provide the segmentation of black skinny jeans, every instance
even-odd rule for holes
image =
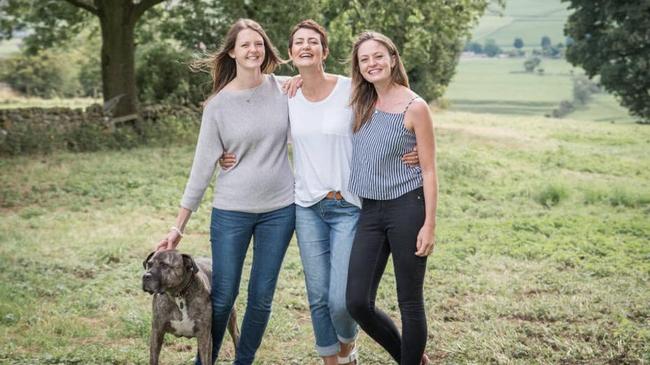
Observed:
[[[426,257],[415,256],[417,236],[424,222],[425,212],[423,189],[419,188],[392,200],[377,200],[363,199],[363,205],[351,254],[348,276],[346,298],[348,310],[364,331],[389,352],[392,357],[401,365],[419,365],[425,348],[427,336],[427,327],[423,296],[423,285],[426,268]],[[392,253],[398,300],[402,322],[402,337],[393,321],[383,312],[374,306],[378,287],[390,254]]]

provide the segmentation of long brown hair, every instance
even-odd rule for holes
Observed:
[[[250,29],[257,32],[263,38],[265,50],[265,56],[261,68],[262,73],[271,73],[280,65],[285,62],[280,57],[278,52],[261,26],[253,20],[249,19],[239,19],[229,29],[218,51],[206,55],[206,57],[193,61],[190,66],[195,71],[205,71],[211,73],[213,84],[211,96],[217,93],[236,77],[236,61],[228,54],[235,47],[237,36],[243,29]]]
[[[350,103],[354,112],[354,124],[353,131],[356,132],[371,118],[378,96],[374,85],[364,79],[361,73],[359,65],[358,51],[361,45],[365,42],[371,40],[377,41],[387,48],[390,56],[394,58],[395,62],[395,66],[391,69],[391,83],[409,87],[408,77],[395,44],[386,36],[380,33],[371,31],[367,31],[360,34],[354,44],[351,56],[352,76],[352,93]]]

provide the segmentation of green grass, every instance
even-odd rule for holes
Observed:
[[[548,114],[559,105],[561,100],[572,100],[572,83],[570,71],[576,74],[585,73],[579,68],[575,68],[564,60],[543,59],[544,76],[524,73],[524,58],[505,59],[461,58],[454,77],[444,97],[450,101],[453,110],[481,113],[539,116]],[[554,44],[564,41],[563,28],[570,11],[566,8],[567,4],[557,0],[546,1],[530,0],[507,0],[505,9],[499,14],[492,9],[485,14],[472,32],[472,40],[481,43],[488,39],[493,39],[505,50],[512,49],[514,38],[521,37],[524,41],[524,50],[529,54],[533,48],[539,49],[542,37],[547,34]],[[592,101],[585,106],[581,106],[567,117],[573,119],[599,121],[630,122],[634,120],[612,95],[602,94],[594,97]]]
[[[562,100],[571,100],[573,87],[572,74],[583,74],[582,70],[574,67],[564,60],[558,59],[543,59],[540,67],[544,69],[544,75],[524,72],[524,58],[461,58],[454,77],[444,96],[450,103],[451,110],[495,114],[541,116],[548,114],[557,107]],[[637,120],[628,114],[625,108],[621,107],[613,96],[604,93],[594,95],[592,100],[586,105],[578,107],[576,111],[565,117],[569,119],[616,122],[631,122]]]
[[[426,352],[439,364],[476,363],[650,363],[650,160],[647,153],[650,131],[645,125],[588,122],[572,123],[562,120],[449,112],[436,115],[440,193],[436,250],[429,261],[425,290],[429,335]],[[0,364],[145,364],[147,359],[151,298],[140,290],[141,261],[172,223],[193,155],[193,146],[79,154],[59,153],[53,155],[0,159],[0,252]],[[317,364],[298,249],[293,241],[285,260],[269,326],[258,356],[258,364]],[[181,248],[194,255],[208,255],[210,190],[190,223]],[[168,338],[162,354],[163,364],[190,364],[196,349],[194,340]],[[379,291],[377,304],[398,319],[393,272],[390,263]],[[362,364],[389,364],[391,359],[363,333],[360,338]],[[226,339],[219,364],[232,362],[232,347]],[[245,274],[237,306],[243,316],[247,279]]]
[[[8,40],[0,40],[0,59],[9,57],[13,54],[17,53],[20,51],[19,47],[21,43],[21,39],[12,39]]]
[[[75,108],[84,108],[97,103],[101,104],[104,102],[101,99],[85,97],[73,98],[58,98],[46,99],[35,97],[22,97],[6,91],[0,90],[0,109],[27,108],[35,107],[42,108],[62,107]]]
[[[553,44],[564,42],[565,38],[563,31],[566,20],[570,12],[567,8],[567,4],[557,0],[542,1],[536,0],[507,0],[505,9],[498,14],[492,11],[486,13],[472,32],[472,40],[482,43],[488,39],[494,39],[500,47],[508,49],[513,48],[514,39],[520,37],[524,42],[525,48],[541,48],[541,40],[544,35],[549,36]]]
[[[535,73],[525,73],[523,65],[524,59],[464,58],[458,64],[457,72],[445,95],[451,103],[451,109],[483,113],[504,114],[535,115],[539,116],[544,115],[555,109],[562,99],[572,99],[572,82],[570,76],[571,67],[566,61],[545,59],[541,65],[545,70],[545,74],[541,76]]]
[[[630,116],[627,112],[612,95],[605,93],[593,95],[593,99],[585,106],[581,106],[574,112],[569,115],[570,119],[614,122],[632,122],[640,119]]]

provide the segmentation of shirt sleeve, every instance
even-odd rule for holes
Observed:
[[[180,204],[181,206],[194,212],[198,209],[206,189],[212,179],[217,166],[217,162],[224,150],[222,142],[219,133],[214,107],[208,103],[203,112],[200,130],[193,162],[189,178]]]

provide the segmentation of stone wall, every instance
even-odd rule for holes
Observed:
[[[200,108],[174,105],[151,105],[142,107],[140,113],[140,120],[137,124],[133,121],[117,122],[103,114],[102,105],[95,104],[83,109],[59,108],[28,108],[0,109],[0,155],[15,155],[36,152],[49,152],[60,149],[76,150],[88,150],[85,146],[91,147],[94,142],[107,148],[133,147],[133,137],[126,138],[131,143],[127,146],[120,146],[120,142],[125,134],[140,136],[146,144],[147,135],[152,135],[151,130],[169,127],[164,124],[172,119],[188,124],[188,130],[200,123]],[[172,127],[179,128],[176,122]],[[86,140],[79,141],[80,137]]]

